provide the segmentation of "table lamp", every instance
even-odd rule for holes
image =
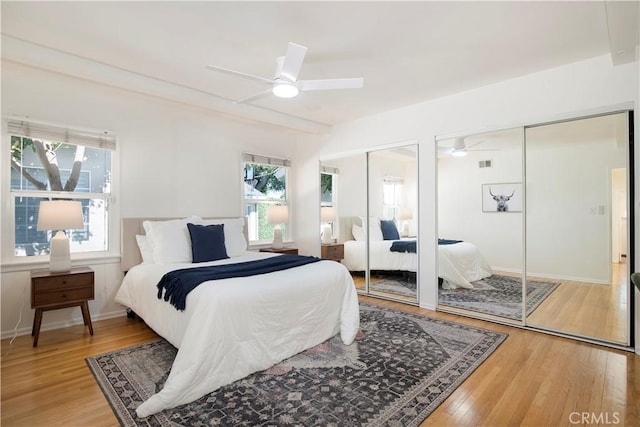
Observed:
[[[70,271],[71,266],[69,240],[64,230],[77,229],[83,229],[84,225],[82,211],[82,207],[80,201],[58,200],[53,201],[40,201],[37,225],[38,231],[48,230],[57,231],[55,235],[50,241],[50,257],[49,270],[52,272],[65,272]]]
[[[322,234],[322,243],[328,244],[333,242],[332,227],[332,223],[334,223],[336,219],[336,211],[334,207],[321,207],[321,222],[323,223]]]
[[[276,249],[281,249],[283,245],[282,229],[280,224],[284,224],[288,223],[288,206],[270,206],[267,210],[267,222],[270,224],[274,224],[273,237],[273,242],[272,246]]]
[[[400,210],[398,220],[402,221],[401,228],[401,234],[404,238],[405,237],[409,235],[409,222],[412,218],[412,210],[408,208],[404,208]]]

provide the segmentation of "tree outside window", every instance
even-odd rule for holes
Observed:
[[[287,205],[287,177],[288,167],[249,162],[245,162],[243,170],[245,213],[248,219],[248,236],[250,242],[272,241],[274,224],[269,224],[266,220],[268,207],[274,205]],[[283,236],[287,237],[287,224],[283,224]]]
[[[52,231],[37,231],[37,223],[40,200],[68,199],[81,201],[85,226],[82,230],[65,231],[69,234],[71,253],[80,252],[103,251],[108,249],[107,205],[111,183],[111,150],[16,135],[11,135],[11,189],[14,217],[14,256],[45,255],[49,253],[49,241]]]

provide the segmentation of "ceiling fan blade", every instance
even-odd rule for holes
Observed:
[[[485,140],[482,140],[478,141],[469,145],[466,145],[466,148],[469,149],[475,146],[483,143],[487,141]]]
[[[246,103],[269,95],[272,94],[272,88],[270,88],[266,90],[257,94],[247,97],[241,99],[236,101],[233,101],[233,105],[234,104]]]
[[[212,65],[207,65],[206,68],[212,70],[226,73],[245,78],[262,81],[268,83],[273,84],[274,80],[248,74],[218,66]]]
[[[282,77],[292,82],[296,81],[306,54],[307,50],[305,46],[290,42],[285,55],[279,77]]]
[[[298,82],[299,89],[303,91],[316,90],[348,89],[355,89],[363,87],[363,78],[345,78],[341,79],[333,79],[311,80],[302,80]]]

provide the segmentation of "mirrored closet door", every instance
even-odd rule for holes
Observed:
[[[633,217],[632,170],[628,165],[633,156],[631,112],[625,111],[525,127],[438,140],[438,308],[472,316],[522,324],[528,327],[624,346],[630,346],[631,305],[632,291],[629,278],[633,268],[633,235],[630,221]]]
[[[416,143],[321,160],[321,207],[321,252],[323,257],[338,260],[349,269],[359,292],[373,296],[414,304],[418,302],[418,221],[418,148]]]
[[[369,293],[376,296],[396,299],[414,303],[418,301],[417,271],[418,267],[418,243],[416,222],[418,202],[418,145],[409,145],[368,152],[368,188],[369,240],[368,244],[370,280],[369,285]]]
[[[526,254],[527,276],[526,285],[531,303],[538,307],[525,319],[529,326],[626,345],[629,341],[629,262],[632,258],[629,242],[630,197],[628,184],[629,134],[628,112],[618,113],[525,128],[526,182]],[[552,288],[550,295],[545,296],[544,288]]]
[[[320,182],[321,188],[320,217],[321,255],[325,258],[331,258],[344,264],[350,271],[357,289],[361,292],[368,292],[367,230],[361,227],[361,218],[366,217],[367,205],[367,156],[364,152],[324,160],[320,161]]]
[[[502,322],[522,323],[524,308],[522,277],[523,273],[523,213],[524,203],[523,186],[522,127],[437,140],[438,272],[438,308],[484,318],[492,318]]]

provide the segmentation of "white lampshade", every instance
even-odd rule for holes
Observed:
[[[84,228],[81,203],[77,201],[61,200],[53,201],[40,201],[37,228],[39,231],[46,230],[57,230],[80,229]]]
[[[336,220],[336,209],[333,207],[321,207],[321,222],[335,222]]]
[[[408,208],[402,208],[404,209],[400,209],[398,219],[401,220],[411,220],[412,218],[412,210]]]
[[[267,222],[271,224],[279,224],[288,223],[288,206],[270,206],[267,210]]]
[[[38,230],[57,230],[56,234],[50,241],[50,271],[55,272],[65,272],[71,269],[69,241],[63,230],[76,229],[80,229],[84,228],[81,203],[77,201],[61,200],[54,201],[40,201],[37,227]]]

